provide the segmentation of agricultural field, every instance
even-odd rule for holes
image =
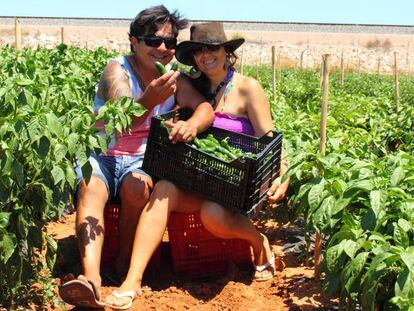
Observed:
[[[329,308],[338,305],[341,310],[414,310],[414,96],[414,78],[403,76],[399,79],[400,106],[397,110],[393,77],[373,74],[347,73],[342,87],[339,72],[331,72],[327,130],[326,155],[320,154],[321,89],[319,71],[282,69],[277,78],[275,100],[272,93],[272,69],[265,66],[246,66],[244,73],[258,78],[267,92],[276,129],[282,131],[285,147],[288,153],[290,184],[287,208],[270,208],[261,231],[266,231],[271,224],[295,224],[304,229],[305,249],[290,262],[285,272],[267,285],[247,285],[221,278],[202,285],[169,282],[160,291],[168,297],[183,288],[180,293],[181,301],[175,296],[176,309],[202,308],[231,309],[263,306],[260,310]],[[0,307],[11,309],[46,305],[63,308],[56,294],[56,279],[62,271],[56,269],[58,254],[75,252],[76,246],[69,250],[61,250],[66,244],[58,243],[44,228],[67,226],[56,222],[62,215],[71,198],[76,182],[72,164],[75,153],[85,176],[91,176],[87,155],[92,151],[105,151],[108,143],[93,125],[100,120],[105,120],[107,134],[113,134],[127,127],[133,114],[141,113],[140,106],[129,100],[107,103],[106,110],[94,116],[91,105],[95,86],[108,59],[115,56],[115,52],[99,48],[92,51],[61,45],[53,49],[40,48],[17,51],[7,47],[0,49]],[[312,264],[312,243],[316,231],[324,241],[321,275],[313,281],[310,268],[303,267],[303,261]],[[157,291],[148,297],[147,308],[161,306],[168,310],[169,302]],[[309,303],[305,304],[294,303],[288,292],[293,287],[304,289],[299,295]],[[272,238],[273,245],[283,246],[283,241],[277,236]],[[198,294],[199,300],[188,298],[195,290]],[[300,270],[298,280],[289,268]],[[243,292],[239,299],[232,298],[235,292]],[[249,305],[240,304],[240,298],[253,303]],[[324,297],[319,297],[322,285]]]

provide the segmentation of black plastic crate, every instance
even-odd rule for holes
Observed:
[[[170,119],[179,120],[187,120],[192,113],[185,109],[171,111],[165,114],[152,117],[150,130],[143,165],[144,170],[157,178],[169,180],[181,188],[199,194],[228,208],[239,211],[247,216],[251,217],[259,210],[260,204],[266,198],[266,194],[272,182],[279,176],[282,141],[282,136],[280,132],[273,132],[273,137],[265,136],[258,138],[213,127],[198,135],[201,139],[210,133],[219,140],[229,136],[229,144],[233,147],[257,154],[257,158],[251,158],[247,157],[243,160],[237,159],[231,162],[227,162],[216,157],[196,149],[191,143],[182,143],[172,144],[168,138],[168,130],[162,125],[162,121]]]

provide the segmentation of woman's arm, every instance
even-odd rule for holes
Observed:
[[[203,131],[210,127],[213,122],[215,117],[213,109],[211,105],[205,99],[191,84],[187,77],[181,75],[177,80],[176,100],[181,107],[187,107],[194,110],[192,117],[185,122],[183,121],[176,122],[170,134],[170,138],[173,142],[182,141],[191,141],[198,133]],[[172,126],[172,123],[166,123],[169,124]]]
[[[274,128],[271,116],[270,106],[265,93],[259,82],[252,78],[248,78],[246,77],[243,85],[246,91],[247,97],[246,106],[247,114],[257,136],[260,137],[269,131],[274,129]],[[267,200],[272,203],[276,202],[284,197],[288,188],[289,180],[286,180],[282,185],[281,182],[282,177],[286,172],[288,168],[286,155],[284,150],[282,147],[281,157],[280,175],[272,184],[267,193]]]

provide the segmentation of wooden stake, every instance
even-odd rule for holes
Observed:
[[[380,66],[381,62],[381,58],[379,55],[378,59],[377,70],[377,76],[379,80],[380,72]]]
[[[329,63],[330,55],[326,53],[323,57],[323,67],[322,100],[321,111],[320,134],[321,139],[320,142],[320,148],[319,150],[322,155],[326,155],[326,129],[328,110],[329,81]],[[322,240],[320,235],[316,232],[315,237],[314,253],[315,275],[316,276],[318,275],[321,262],[322,244]]]
[[[64,27],[61,27],[61,44],[65,44],[65,34]]]
[[[272,55],[272,97],[274,103],[276,98],[275,92],[276,88],[276,57],[275,46],[273,46],[271,47]]]
[[[410,43],[408,40],[407,47],[406,62],[406,73],[408,77],[410,73],[410,68],[409,55]]]
[[[343,51],[341,54],[340,69],[341,73],[340,74],[340,83],[342,89],[344,86],[344,58]]]
[[[397,110],[399,110],[400,106],[399,88],[399,79],[398,74],[397,57],[397,53],[398,52],[394,51],[394,69],[395,87],[395,98]]]
[[[322,55],[322,61],[320,65],[320,87],[322,87],[323,79],[323,75],[324,59],[325,55]]]
[[[241,52],[240,61],[240,74],[243,75],[244,75],[244,51],[242,48]]]
[[[303,63],[304,51],[302,51],[300,57],[300,70],[303,70]]]
[[[18,18],[16,18],[15,21],[15,48],[16,50],[20,50],[22,45],[21,29],[20,22]]]

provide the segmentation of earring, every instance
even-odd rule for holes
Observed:
[[[201,71],[197,68],[193,66],[193,67],[190,68],[189,74],[191,78],[196,79],[200,77],[201,75]]]

